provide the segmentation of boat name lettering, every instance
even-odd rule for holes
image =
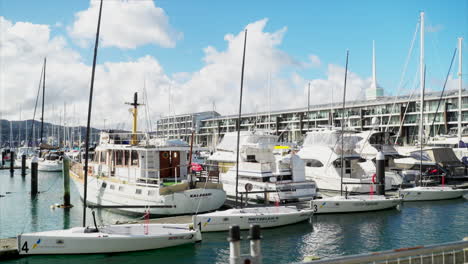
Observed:
[[[191,193],[190,198],[205,197],[210,196],[213,194],[211,193],[203,193],[199,194],[192,194]]]

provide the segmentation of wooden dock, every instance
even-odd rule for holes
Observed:
[[[19,252],[17,246],[17,240],[15,236],[11,238],[0,238],[0,261],[7,259],[12,259],[20,257]],[[183,216],[167,217],[150,219],[150,223],[171,224],[188,224],[192,222],[192,216],[188,215]],[[134,221],[118,222],[118,221],[114,224],[128,224],[132,223],[136,224],[138,223],[142,223],[145,221]]]

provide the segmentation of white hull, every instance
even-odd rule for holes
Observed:
[[[42,161],[39,161],[38,164],[38,171],[55,172],[60,172],[63,170],[63,166],[62,161],[51,161],[46,160]]]
[[[111,206],[147,206],[152,215],[175,215],[192,214],[204,212],[213,211],[219,208],[223,205],[226,198],[226,193],[221,189],[206,189],[198,188],[181,191],[165,195],[159,195],[159,187],[149,187],[126,184],[120,184],[95,178],[89,176],[88,181],[87,202],[94,205]],[[129,213],[140,214],[144,214],[147,208],[118,208],[118,210]],[[71,177],[74,181],[79,190],[80,196],[83,200],[84,195],[83,190],[84,184],[75,177]],[[75,175],[71,170],[70,175]],[[138,189],[141,194],[136,194]]]
[[[101,227],[98,232],[90,233],[85,233],[83,227],[77,227],[65,230],[49,231],[18,235],[18,250],[21,255],[52,254],[81,254],[104,253],[125,252],[147,250],[176,246],[184,244],[193,243],[201,240],[201,233],[197,230],[189,230],[188,225],[150,224],[138,224],[136,225],[116,225]]]
[[[227,231],[231,225],[238,225],[242,229],[249,229],[251,224],[258,224],[262,228],[269,228],[287,225],[297,223],[309,219],[313,214],[312,210],[299,210],[294,207],[280,206],[276,207],[273,206],[269,207],[248,208],[240,209],[232,209],[194,216],[193,218],[194,224],[202,232]]]
[[[439,200],[443,200],[459,198],[463,196],[465,191],[463,190],[457,190],[450,187],[415,187],[413,188],[403,189],[399,191],[399,196],[405,201],[422,201]]]
[[[377,184],[369,184],[373,181],[370,179],[346,178],[343,178],[343,182],[350,183],[353,184],[343,184],[343,189],[342,187],[343,192],[347,191],[349,193],[369,193],[377,191]],[[315,181],[320,192],[322,190],[336,192],[341,192],[341,178],[326,176],[308,176],[308,178]],[[386,178],[385,190],[392,190],[392,182],[390,178]]]
[[[344,213],[357,212],[374,211],[388,209],[395,207],[401,203],[402,199],[396,198],[387,198],[381,195],[358,195],[356,196],[347,196],[349,197],[339,196],[330,197],[328,198],[318,199],[311,201],[312,208],[315,214],[336,213]]]

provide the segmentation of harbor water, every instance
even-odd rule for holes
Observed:
[[[404,203],[399,210],[389,210],[367,213],[324,215],[313,216],[312,223],[307,222],[279,228],[262,230],[262,252],[265,263],[292,263],[302,261],[305,256],[315,255],[322,258],[423,245],[455,241],[468,237],[468,202],[466,194],[465,198],[445,201]],[[63,178],[61,173],[39,173],[39,195],[35,198],[30,197],[30,174],[22,177],[17,169],[13,177],[8,170],[0,170],[0,238],[13,237],[20,233],[68,228],[82,225],[82,204],[75,186],[71,184],[71,196],[74,207],[68,210],[53,208],[53,204],[61,204],[63,200]],[[227,232],[216,233],[204,233],[202,242],[197,244],[157,250],[128,253],[88,255],[48,256],[33,256],[1,262],[4,263],[85,263],[89,264],[100,263],[229,263],[229,245],[227,241]],[[104,210],[96,210],[97,224],[112,224],[118,221],[136,220],[136,217],[122,215]],[[248,253],[247,232],[243,232],[243,252]],[[91,211],[88,211],[87,225],[92,225]]]

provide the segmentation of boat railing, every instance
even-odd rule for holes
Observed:
[[[465,238],[463,241],[459,241],[425,246],[417,246],[413,247],[396,249],[378,252],[374,252],[356,255],[345,256],[321,260],[306,262],[304,263],[315,264],[336,264],[373,263],[386,263],[390,264],[405,263],[451,263],[455,264],[468,263],[468,239]]]
[[[145,142],[149,140],[149,135],[146,133],[131,133],[125,132],[127,133],[108,133],[101,135],[100,142],[100,144],[123,145],[127,145],[131,143],[132,139],[136,139],[136,144],[141,144],[139,143]]]

